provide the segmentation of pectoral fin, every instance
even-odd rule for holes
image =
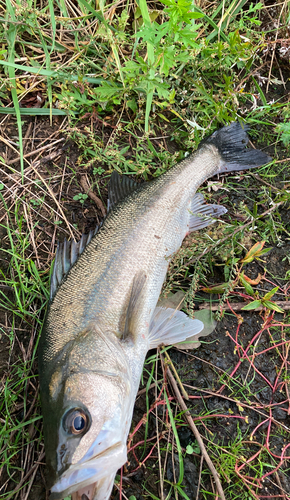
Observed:
[[[190,209],[189,231],[191,232],[197,230],[204,228],[213,223],[222,215],[227,212],[227,209],[221,205],[209,204],[205,204],[204,198],[201,193],[198,193],[193,197]]]
[[[126,314],[126,318],[123,336],[123,339],[127,338],[129,335],[133,335],[137,330],[138,309],[140,301],[142,296],[142,292],[147,278],[144,272],[141,271],[135,275],[133,281],[130,296],[129,302]]]
[[[198,336],[204,327],[202,321],[190,318],[184,313],[175,309],[159,307],[156,307],[149,328],[149,335],[150,349],[158,347],[160,344],[169,345],[175,344],[184,341],[189,337]]]

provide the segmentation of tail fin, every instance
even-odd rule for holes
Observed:
[[[249,139],[246,132],[250,126],[242,124],[238,122],[234,122],[218,130],[209,137],[201,142],[200,146],[213,144],[217,148],[222,158],[222,162],[218,173],[223,172],[236,171],[261,166],[271,161],[273,159],[262,151],[251,148],[252,149],[246,149]]]

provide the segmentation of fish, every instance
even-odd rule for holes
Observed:
[[[108,190],[108,214],[99,228],[81,238],[78,243],[65,240],[57,249],[51,280],[51,297],[39,344],[39,371],[48,482],[51,500],[60,500],[72,494],[72,500],[109,500],[116,473],[127,460],[127,439],[130,429],[134,405],[147,351],[160,345],[170,345],[201,336],[204,325],[200,320],[189,318],[184,312],[157,305],[170,260],[180,247],[186,235],[215,221],[227,211],[223,206],[206,204],[202,195],[195,192],[205,180],[219,173],[243,170],[263,165],[272,160],[264,152],[248,147],[247,125],[233,122],[204,139],[196,151],[151,182],[137,183],[125,175],[112,174]]]

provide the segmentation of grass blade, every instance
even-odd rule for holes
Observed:
[[[11,93],[16,115],[17,121],[18,132],[19,140],[20,162],[21,169],[22,183],[23,183],[24,162],[23,155],[22,129],[22,127],[20,110],[16,87],[15,70],[12,66],[8,67],[8,72],[10,80],[11,88]],[[17,31],[17,25],[11,23],[7,31],[8,49],[8,58],[10,63],[14,63],[14,53],[15,43]],[[13,7],[9,0],[6,0],[7,10],[10,15],[12,20],[16,22],[16,19]]]
[[[25,66],[17,64],[13,62],[9,61],[0,60],[0,65],[7,66],[8,68],[12,68],[42,76],[48,76],[46,77],[56,78],[60,81],[66,80],[71,81],[78,81],[78,75],[68,75],[70,74],[60,75],[57,70],[48,70],[40,68],[36,68],[31,66]],[[88,83],[99,84],[106,80],[103,78],[84,77],[84,78]]]
[[[43,108],[19,108],[19,111],[21,115],[30,115],[35,116],[40,115],[47,116],[51,114],[55,116],[60,115],[66,115],[69,113],[66,111],[61,109],[51,108],[53,109]],[[16,115],[16,111],[15,107],[10,107],[8,108],[0,108],[0,114],[9,114]]]

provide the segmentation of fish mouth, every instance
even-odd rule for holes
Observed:
[[[122,442],[118,442],[101,453],[82,463],[80,462],[70,466],[60,477],[51,489],[50,493],[49,500],[61,500],[68,495],[72,495],[72,500],[106,500],[110,495],[113,485],[116,472],[127,460],[127,446]]]

